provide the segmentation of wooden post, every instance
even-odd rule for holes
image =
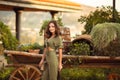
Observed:
[[[116,4],[114,3],[117,1],[113,0],[113,10],[112,21],[115,22],[115,8]]]
[[[50,13],[52,17],[53,20],[55,20],[55,14],[59,13],[56,11],[50,11]]]
[[[16,37],[19,41],[20,39],[20,34],[21,22],[21,11],[24,9],[20,8],[14,8],[14,10],[16,14]]]

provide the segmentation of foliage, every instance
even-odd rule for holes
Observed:
[[[106,47],[102,49],[96,49],[96,47],[94,52],[96,52],[93,54],[100,56],[112,56],[112,57],[116,56],[120,56],[120,40],[115,40],[111,42],[110,43],[107,47]]]
[[[43,46],[42,46],[37,43],[33,43],[35,44],[23,44],[18,47],[18,50],[23,51],[28,51],[30,49],[34,49],[32,50],[37,49],[43,50]]]
[[[86,23],[85,25],[85,29],[86,31],[82,33],[85,34],[83,33],[90,34],[91,31],[94,26],[99,23],[110,22],[114,21],[113,20],[112,16],[113,14],[113,8],[109,6],[106,7],[102,6],[101,8],[99,7],[93,12],[92,12],[87,16],[82,16],[77,20],[82,23]],[[115,21],[114,22],[120,23],[120,16],[119,16],[117,11],[115,9]]]
[[[33,45],[32,43],[32,49],[41,49],[42,48],[38,43],[34,43]]]
[[[99,55],[114,56],[120,56],[120,50],[119,52],[120,48],[120,24],[118,23],[101,23],[103,24],[98,24],[94,27],[93,28],[91,32],[91,35],[94,46],[99,52],[95,52]],[[99,54],[100,53],[102,54]]]
[[[59,26],[64,26],[62,22],[62,19],[58,17],[57,22]]]
[[[49,22],[49,20],[45,20],[42,25],[39,33],[40,33],[41,36],[43,33],[43,32],[47,26]]]
[[[21,51],[25,51],[28,52],[28,50],[32,48],[32,45],[30,44],[23,44],[19,45],[19,46],[17,50]]]
[[[65,65],[70,67],[77,66],[82,63],[82,61],[77,54],[76,57],[75,55],[73,59],[72,57],[70,58],[71,57],[67,58],[63,58],[62,62],[64,66]]]
[[[8,80],[11,72],[15,69],[12,68],[3,68],[0,72],[0,80]]]
[[[0,46],[0,54],[2,54],[3,53],[4,49],[1,43]]]
[[[43,23],[39,32],[40,36],[44,33],[43,32],[46,28],[50,20],[46,20],[44,21],[43,22]],[[62,19],[58,17],[58,19],[56,20],[58,24],[60,27],[63,26]]]
[[[61,72],[61,80],[107,80],[108,74],[113,73],[115,73],[120,74],[120,69],[116,68],[107,69],[105,68],[106,69],[102,68],[85,68],[74,67],[70,68],[63,68]]]
[[[74,43],[69,46],[70,48],[70,54],[75,55],[90,55],[91,49],[90,51],[90,47],[87,43],[83,42],[78,42]]]
[[[74,65],[77,66],[78,65],[81,64],[81,59],[78,57],[82,55],[87,55],[88,56],[88,55],[93,55],[93,52],[94,52],[93,47],[91,46],[92,44],[84,40],[79,40],[80,41],[72,42],[72,43],[67,44],[67,46],[66,46],[67,48],[63,49],[68,52],[65,52],[65,54],[67,54],[67,55],[74,55],[75,58],[66,58],[66,59],[63,59],[63,64],[65,64],[65,65],[74,66]],[[92,47],[92,48],[91,48]],[[76,57],[75,56],[76,56]]]
[[[99,68],[95,69],[91,68],[93,69],[86,68],[86,69],[81,68],[83,69],[76,67],[72,67],[74,68],[64,68],[61,73],[61,76],[62,80],[106,80],[106,74],[104,73],[104,69],[97,69]]]
[[[6,49],[11,50],[15,50],[17,47],[19,43],[17,39],[14,37],[10,31],[9,27],[3,23],[1,21],[0,23],[0,29],[1,39],[3,43],[3,47]]]
[[[101,23],[103,24],[98,24],[92,29],[91,34],[92,40],[95,47],[99,49],[105,48],[110,42],[118,38],[120,39],[120,24],[116,23]]]

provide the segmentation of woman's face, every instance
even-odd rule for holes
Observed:
[[[49,30],[51,33],[55,33],[55,25],[52,23],[50,23],[49,26]]]

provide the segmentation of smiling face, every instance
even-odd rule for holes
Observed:
[[[53,35],[55,32],[55,25],[52,23],[50,23],[49,26],[49,30]]]
[[[56,37],[60,35],[60,30],[58,25],[56,21],[53,20],[49,22],[47,26],[45,34],[46,33],[45,37],[46,35],[46,38],[54,37],[52,36]]]

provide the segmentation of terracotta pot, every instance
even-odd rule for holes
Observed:
[[[40,50],[41,49],[33,49],[35,50],[31,49],[30,48],[29,53],[35,53],[39,54]]]

